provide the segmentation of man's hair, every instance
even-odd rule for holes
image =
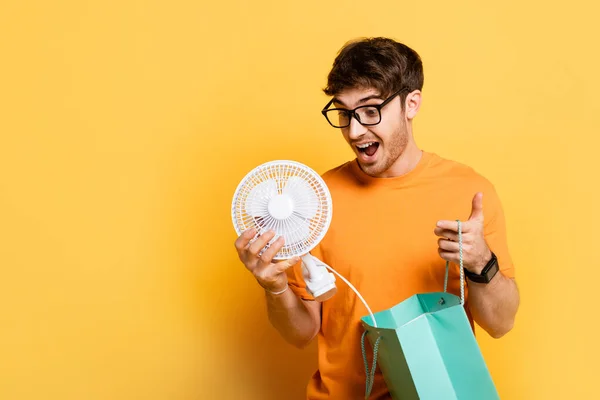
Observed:
[[[334,61],[332,69],[328,76],[327,85],[323,90],[328,96],[334,96],[347,89],[359,88],[364,89],[373,88],[379,91],[379,95],[384,98],[403,88],[407,89],[400,94],[403,105],[407,94],[415,90],[422,90],[424,79],[422,62],[420,57],[414,50],[403,44],[388,38],[378,37],[356,40],[346,43],[339,53]]]

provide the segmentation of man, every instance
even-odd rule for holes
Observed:
[[[514,267],[507,247],[504,216],[500,202],[492,184],[470,168],[418,148],[413,137],[412,122],[420,109],[423,83],[423,67],[419,55],[407,46],[386,38],[374,38],[347,43],[335,60],[324,92],[332,98],[323,111],[328,123],[339,129],[357,158],[322,175],[330,190],[335,210],[328,233],[312,254],[333,268],[352,283],[367,301],[374,312],[389,308],[415,294],[443,290],[445,261],[453,262],[447,290],[459,294],[459,252],[457,219],[462,221],[464,266],[467,277],[466,314],[494,338],[499,338],[511,330],[519,303],[519,296],[514,277]],[[359,319],[368,313],[353,291],[341,281],[337,281],[338,292],[330,299],[322,303],[315,300],[306,289],[298,258],[273,264],[272,259],[284,242],[281,237],[258,258],[259,251],[275,236],[273,232],[265,233],[250,244],[256,232],[251,230],[240,235],[235,244],[240,258],[265,290],[270,321],[286,340],[301,348],[318,336],[318,370],[310,380],[307,391],[307,399],[358,399],[365,395],[365,373],[360,344],[362,329]],[[371,398],[390,398],[381,374],[378,369]]]

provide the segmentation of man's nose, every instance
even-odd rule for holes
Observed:
[[[365,127],[353,116],[350,121],[350,124],[348,128],[349,132],[349,138],[354,140],[365,134],[367,132],[367,128]]]

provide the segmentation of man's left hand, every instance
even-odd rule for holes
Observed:
[[[462,235],[463,265],[468,271],[479,274],[491,258],[491,252],[485,240],[484,235],[483,194],[478,192],[474,197],[472,203],[472,210],[469,219],[461,224]],[[437,222],[434,233],[441,238],[438,241],[438,252],[442,259],[457,264],[460,262],[458,235],[458,221],[442,220]]]

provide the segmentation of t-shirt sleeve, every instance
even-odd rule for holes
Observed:
[[[500,270],[506,277],[515,278],[515,268],[508,248],[506,226],[505,217],[502,205],[498,195],[494,187],[490,184],[489,188],[484,192],[483,201],[484,225],[484,235],[488,245],[491,250],[497,257]]]
[[[286,270],[288,281],[289,286],[295,294],[304,300],[315,300],[314,296],[311,295],[307,290],[305,282],[303,278],[302,267],[302,260],[300,262]],[[309,253],[313,256],[323,261],[319,244]]]

